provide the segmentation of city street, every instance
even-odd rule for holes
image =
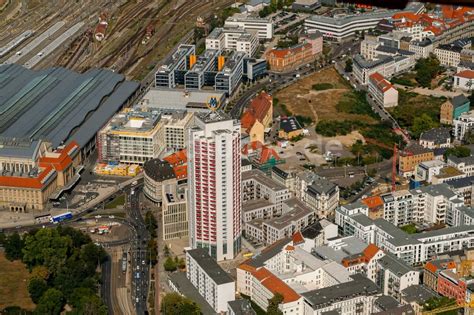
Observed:
[[[129,207],[127,207],[130,222],[132,225],[135,231],[131,241],[131,259],[132,281],[132,300],[135,304],[137,314],[145,314],[147,307],[147,301],[149,286],[149,274],[150,270],[147,261],[147,244],[150,238],[143,218],[141,213],[140,198],[141,187],[133,186],[128,192]]]

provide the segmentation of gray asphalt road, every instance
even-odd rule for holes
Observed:
[[[131,252],[132,256],[131,262],[132,274],[132,300],[135,304],[137,314],[144,314],[147,310],[147,300],[149,284],[149,267],[146,262],[147,260],[147,244],[150,238],[150,237],[140,210],[140,197],[141,187],[136,186],[131,188],[128,200],[130,201],[129,214],[130,223],[134,226],[136,233],[132,238],[132,248]]]

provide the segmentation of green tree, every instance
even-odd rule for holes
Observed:
[[[38,265],[45,265],[51,274],[56,271],[62,266],[73,243],[70,237],[60,235],[57,229],[41,229],[34,234],[26,237],[25,241],[25,245],[23,249],[23,260],[28,266],[32,267]]]
[[[158,255],[157,244],[156,240],[152,239],[148,241],[147,250],[148,248],[147,263],[151,263],[153,266],[157,263],[158,259]]]
[[[416,75],[415,79],[421,86],[427,88],[431,87],[431,81],[441,72],[442,68],[439,61],[436,56],[432,54],[427,58],[420,58],[415,65]]]
[[[53,315],[60,314],[62,310],[65,303],[63,294],[58,289],[50,288],[44,293],[39,302],[34,312],[35,314],[42,315],[46,314]]]
[[[413,125],[411,129],[412,133],[415,138],[419,138],[420,134],[426,131],[434,128],[438,126],[438,123],[433,120],[429,115],[424,113],[420,116],[414,118]]]
[[[171,272],[176,271],[177,267],[175,262],[172,257],[167,257],[167,258],[164,263],[164,269],[169,272]]]
[[[73,315],[107,315],[108,311],[107,306],[105,306],[100,298],[94,294],[83,296],[79,301],[79,303],[72,312],[67,313]]]
[[[9,260],[17,260],[22,258],[23,254],[22,255],[22,250],[24,246],[24,242],[21,237],[18,233],[15,233],[5,239],[4,244],[6,258]]]
[[[471,151],[468,147],[460,146],[455,146],[457,147],[450,148],[445,151],[444,156],[446,160],[449,156],[454,156],[460,158],[467,157],[471,155]]]
[[[350,59],[347,59],[345,63],[345,67],[344,71],[350,73],[353,71],[353,63],[352,59],[348,58]]]
[[[271,299],[268,300],[267,315],[283,315],[282,311],[279,308],[279,304],[283,302],[283,296],[279,293],[277,291]]]
[[[38,304],[40,300],[44,293],[48,290],[48,286],[45,280],[41,278],[35,277],[34,277],[29,280],[28,287],[28,291],[30,296],[32,300],[35,304]]]
[[[173,292],[174,293],[169,293],[164,296],[161,305],[161,313],[168,315],[180,315],[185,314],[194,315],[198,315],[201,313],[198,305],[194,302],[182,296],[177,293]]]
[[[157,238],[157,234],[156,230],[158,226],[157,221],[152,211],[147,211],[145,215],[145,219],[144,219],[146,227],[148,231],[153,238]]]

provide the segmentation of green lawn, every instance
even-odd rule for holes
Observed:
[[[118,207],[119,206],[123,206],[125,203],[125,194],[117,196],[114,200],[113,200],[105,205],[105,209],[113,209]]]
[[[413,234],[417,233],[417,229],[415,225],[416,224],[409,224],[407,225],[401,226],[400,229],[401,229],[407,233],[409,234]]]

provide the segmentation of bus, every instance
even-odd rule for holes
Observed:
[[[66,220],[72,219],[73,216],[71,212],[67,212],[65,213],[51,217],[51,222],[56,224],[62,222]]]

